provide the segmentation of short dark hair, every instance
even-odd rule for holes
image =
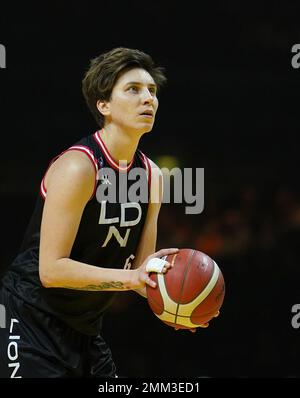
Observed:
[[[151,75],[157,86],[158,91],[167,80],[164,74],[164,68],[155,66],[155,65],[151,57],[147,54],[139,50],[126,48],[122,47],[118,47],[100,55],[90,61],[90,65],[82,81],[82,89],[84,97],[89,108],[101,129],[104,124],[104,117],[99,111],[96,104],[98,100],[109,101],[111,97],[112,90],[118,78],[122,72],[138,67],[146,70]]]

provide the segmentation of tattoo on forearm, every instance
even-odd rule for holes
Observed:
[[[92,284],[80,287],[64,286],[62,286],[63,288],[76,290],[93,291],[100,291],[106,289],[125,289],[125,287],[122,282],[116,281],[112,281],[110,282],[104,282],[98,285],[94,285]]]

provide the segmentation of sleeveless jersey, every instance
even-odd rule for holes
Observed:
[[[76,150],[84,152],[90,159],[98,173],[102,170],[114,171],[115,179],[105,176],[96,179],[94,194],[85,206],[77,234],[71,252],[70,259],[101,267],[112,268],[129,268],[128,264],[132,261],[136,253],[146,217],[148,206],[148,201],[129,202],[127,193],[136,181],[127,179],[126,184],[119,184],[121,178],[133,172],[138,168],[150,182],[151,176],[151,167],[148,159],[141,151],[137,150],[130,164],[125,168],[115,163],[101,138],[101,130],[97,132],[82,139],[67,150]],[[85,291],[62,288],[44,288],[39,278],[39,256],[40,228],[44,203],[47,194],[43,179],[39,196],[19,253],[11,265],[2,282],[9,291],[20,298],[31,306],[60,318],[68,325],[84,334],[95,335],[101,330],[102,315],[112,301],[117,292],[105,291]],[[116,195],[118,200],[120,193],[128,199],[123,202],[112,203],[99,198],[97,189],[100,184],[112,185],[116,184]],[[60,156],[66,151],[53,159],[50,165]]]

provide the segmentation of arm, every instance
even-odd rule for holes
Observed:
[[[151,192],[153,201],[150,201],[147,215],[141,238],[135,259],[134,258],[133,268],[135,268],[144,261],[150,254],[155,252],[156,248],[157,232],[157,225],[159,213],[160,211],[163,193],[163,177],[161,171],[155,163],[149,159],[151,164],[152,174]],[[146,292],[146,286],[141,289],[134,290],[143,297],[147,297]]]
[[[146,263],[134,270],[110,269],[99,267],[73,260],[69,258],[74,241],[77,233],[84,208],[93,192],[95,180],[95,171],[90,161],[85,154],[75,151],[70,151],[61,156],[49,169],[45,182],[47,190],[47,195],[44,206],[41,228],[39,263],[40,282],[46,287],[61,287],[82,290],[111,290],[118,291],[136,289],[144,287],[145,283],[153,285],[145,269]],[[168,252],[172,249],[164,249]]]

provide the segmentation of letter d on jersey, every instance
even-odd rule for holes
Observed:
[[[106,209],[107,201],[101,201],[101,207],[99,220],[99,224],[116,224],[120,223],[120,227],[134,226],[140,222],[142,214],[141,206],[137,203],[121,203],[121,219],[118,217],[111,218],[107,218],[106,213]],[[136,209],[137,211],[137,215],[136,219],[132,220],[126,220],[126,210],[128,209]]]
[[[6,328],[6,313],[5,306],[1,304],[0,305],[0,328]]]

